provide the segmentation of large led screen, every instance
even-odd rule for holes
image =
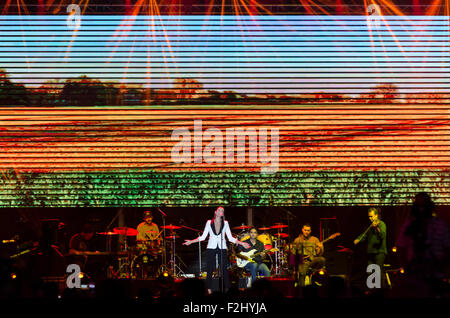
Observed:
[[[383,12],[376,6],[361,14],[340,15],[336,13],[272,14],[262,6],[241,14],[162,14],[157,10],[140,11],[137,4],[127,13],[88,14],[82,6],[60,7],[56,14],[32,14],[4,9],[0,19],[0,207],[206,206],[219,205],[243,206],[336,205],[404,205],[419,191],[430,192],[437,205],[450,205],[449,151],[450,147],[450,86],[449,19],[444,12],[423,12],[419,15]]]

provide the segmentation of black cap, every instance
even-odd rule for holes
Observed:
[[[148,210],[149,211],[145,211],[143,214],[143,217],[144,219],[149,216],[153,217],[153,216],[152,212]]]

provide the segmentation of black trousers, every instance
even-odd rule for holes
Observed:
[[[206,282],[206,289],[212,289],[212,275],[216,268],[216,255],[218,255],[218,263],[221,273],[220,277],[223,279],[223,283],[224,291],[228,290],[230,284],[229,280],[228,265],[228,254],[226,249],[222,249],[216,248],[218,249],[206,249],[206,269],[207,273]],[[220,284],[221,282],[219,278],[219,291],[221,286]]]
[[[384,259],[385,261],[386,254],[382,253],[368,253],[368,264],[376,264],[380,266],[381,271],[383,271]]]
[[[386,254],[382,253],[368,253],[368,265],[372,264],[376,264],[380,267],[381,277],[381,284],[382,288],[385,288],[386,286],[384,266],[384,262],[385,260]]]

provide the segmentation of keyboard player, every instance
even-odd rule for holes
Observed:
[[[72,264],[78,264],[82,272],[89,272],[89,274],[96,276],[98,271],[102,271],[105,264],[101,263],[106,263],[105,260],[102,260],[97,257],[93,258],[89,257],[85,252],[92,252],[96,251],[94,240],[94,232],[93,227],[89,224],[84,224],[80,233],[74,234],[70,240],[69,247],[69,257],[65,260]]]
[[[70,240],[69,247],[69,253],[72,254],[82,254],[82,252],[93,251],[94,251],[93,240],[94,235],[94,231],[91,225],[89,224],[84,224],[81,233],[74,234]]]

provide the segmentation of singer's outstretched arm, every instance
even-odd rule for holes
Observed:
[[[193,240],[184,240],[186,241],[182,244],[185,245],[190,245],[190,244],[205,240],[208,234],[208,232],[209,220],[208,220],[205,225],[204,231],[203,231],[202,235]]]

